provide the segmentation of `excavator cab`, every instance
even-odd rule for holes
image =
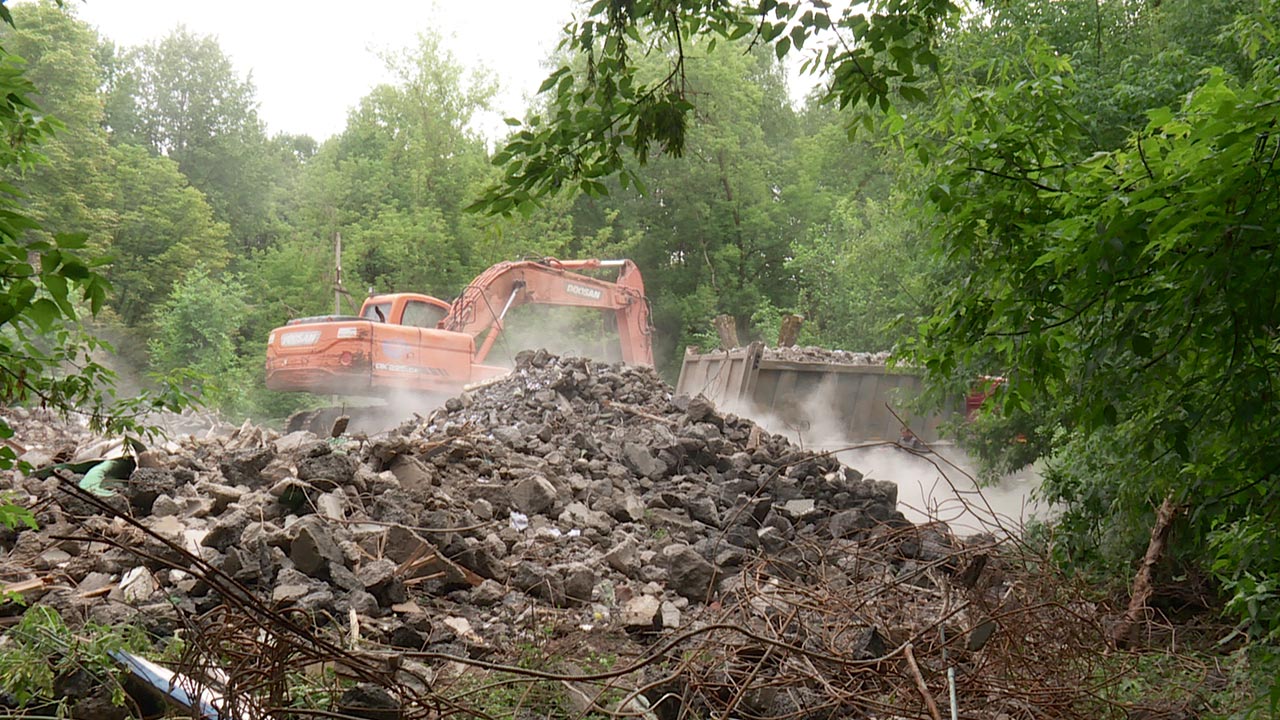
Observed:
[[[365,300],[360,313],[360,317],[370,321],[421,328],[437,328],[442,320],[449,314],[450,304],[431,296],[414,293],[397,293],[395,294],[373,295]]]

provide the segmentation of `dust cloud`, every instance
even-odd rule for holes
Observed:
[[[515,354],[523,350],[546,349],[553,354],[563,357],[575,356],[606,362],[618,362],[622,360],[620,341],[612,311],[603,311],[593,308],[526,305],[511,309],[504,321],[504,331],[495,343],[485,363],[509,368],[514,367]]]
[[[803,400],[795,400],[782,417],[737,404],[723,409],[750,418],[767,431],[782,435],[803,449],[834,453],[843,464],[860,472],[867,478],[896,483],[899,493],[899,508],[911,522],[943,521],[960,534],[986,533],[1007,534],[1018,532],[1031,517],[1047,517],[1052,511],[1032,497],[1040,482],[1039,472],[1033,467],[1001,478],[996,484],[981,486],[977,483],[977,463],[952,442],[941,441],[913,448],[900,445],[897,438],[848,438],[833,410],[830,398],[819,392]]]

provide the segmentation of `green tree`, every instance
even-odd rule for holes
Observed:
[[[206,268],[199,265],[173,286],[171,294],[156,311],[156,331],[149,341],[151,360],[156,369],[166,372],[179,371],[188,376],[202,379],[201,388],[205,401],[229,411],[244,411],[250,382],[237,347],[239,332],[245,323],[248,306],[247,290],[237,277],[228,275],[212,276]]]
[[[152,156],[143,148],[122,146],[114,148],[119,220],[110,237],[110,247],[117,260],[106,274],[116,289],[111,303],[128,325],[136,325],[146,320],[168,296],[173,285],[198,263],[209,269],[224,267],[228,259],[226,247],[227,227],[213,219],[211,210],[200,193],[188,184],[175,163],[165,158]]]
[[[183,399],[177,395],[144,396],[117,403],[111,384],[112,374],[92,358],[101,345],[84,333],[77,322],[86,314],[94,314],[103,306],[109,286],[97,269],[102,263],[87,259],[81,251],[87,239],[82,235],[56,233],[50,239],[22,208],[20,191],[9,183],[0,184],[0,350],[3,400],[8,403],[36,402],[64,413],[74,410],[88,416],[92,427],[113,432],[140,432],[135,412],[144,408],[176,407]],[[0,45],[0,149],[0,166],[9,175],[29,170],[42,161],[38,146],[61,126],[41,111],[32,99],[38,90],[23,73],[23,63]],[[6,503],[0,505],[0,521],[11,524],[17,521],[31,522],[30,515]],[[0,448],[0,467],[12,467],[16,459],[11,447]],[[0,20],[11,26],[14,22],[7,6],[0,1]],[[0,419],[0,436],[12,436],[12,429]]]
[[[461,212],[476,189],[491,177],[483,140],[469,128],[474,114],[488,103],[494,88],[482,77],[469,77],[433,35],[423,35],[415,48],[386,57],[396,82],[374,88],[350,114],[345,132],[325,143],[307,163],[300,185],[301,201],[295,215],[298,227],[324,257],[331,257],[335,234],[341,233],[349,287],[375,286],[381,290],[459,291],[478,271],[498,258],[480,257],[475,251],[486,235],[478,220]]]
[[[100,127],[102,112],[98,91],[102,80],[96,61],[97,34],[60,7],[47,1],[19,6],[17,28],[2,27],[0,42],[26,61],[24,73],[41,92],[32,99],[60,122],[60,132],[44,138],[40,149],[45,161],[24,169],[18,182],[27,198],[23,203],[34,220],[49,228],[101,237],[115,220],[112,211],[111,162],[105,135]]]
[[[928,73],[939,67],[936,43],[942,28],[960,12],[950,0],[904,0],[848,5],[840,10],[821,0],[745,2],[716,0],[616,2],[597,0],[566,32],[560,46],[568,58],[544,81],[545,110],[530,117],[494,159],[505,168],[501,182],[489,188],[474,208],[506,215],[567,188],[599,194],[607,190],[599,179],[615,173],[632,180],[635,170],[627,165],[632,156],[642,165],[654,154],[684,156],[691,117],[701,104],[689,79],[690,48],[713,49],[718,42],[746,39],[780,59],[792,53],[804,55],[803,70],[824,73],[830,80],[825,98],[840,106],[888,107],[891,99],[924,100]],[[580,57],[584,72],[575,72],[573,64]]]
[[[850,197],[838,201],[828,221],[810,227],[810,235],[792,245],[792,258],[787,264],[801,290],[798,309],[806,318],[804,338],[837,347],[870,351],[889,350],[915,334],[915,322],[933,310],[934,289],[931,280],[933,262],[926,233],[920,229],[909,206],[910,198],[895,195],[886,202]]]
[[[111,71],[106,121],[118,145],[139,141],[154,153],[174,160],[192,185],[205,195],[218,220],[229,225],[231,238],[241,247],[263,247],[275,237],[273,214],[275,169],[262,122],[257,115],[255,92],[251,79],[241,79],[214,37],[196,35],[180,26],[163,39],[143,47],[114,53],[104,48],[102,57]]]
[[[772,55],[749,51],[744,44],[724,44],[717,48],[690,47],[685,82],[701,100],[701,122],[686,133],[684,158],[659,157],[623,176],[643,185],[644,194],[594,192],[578,199],[577,234],[597,235],[607,221],[614,252],[632,257],[646,272],[646,290],[653,304],[655,324],[668,346],[659,349],[669,357],[678,357],[681,347],[706,341],[714,315],[725,313],[736,317],[746,336],[755,332],[751,318],[793,306],[797,293],[786,266],[792,241],[800,238],[799,223],[793,222],[788,188],[794,168],[788,161],[798,122],[790,107],[782,70]]]
[[[1068,515],[1100,528],[1150,516],[1154,504],[1167,497],[1185,507],[1180,558],[1211,569],[1234,596],[1233,607],[1263,631],[1276,632],[1274,584],[1280,573],[1274,529],[1279,475],[1270,446],[1277,429],[1276,275],[1273,260],[1280,196],[1276,176],[1277,3],[1003,3],[963,17],[949,1],[911,0],[854,5],[836,13],[824,2],[601,2],[566,29],[569,60],[548,78],[546,111],[528,119],[497,156],[505,175],[475,208],[506,215],[568,188],[603,193],[605,175],[640,176],[629,161],[686,155],[702,102],[688,83],[691,49],[748,35],[781,58],[798,53],[827,80],[825,99],[839,107],[879,108],[896,124],[913,105],[922,112],[905,147],[924,167],[922,222],[938,255],[938,310],[923,323],[914,351],[936,380],[967,389],[976,372],[1005,373],[999,409],[1047,428],[1044,450],[1067,458],[1048,487],[1070,505]],[[662,62],[666,73],[649,74],[645,57]],[[580,57],[588,72],[571,71]]]
[[[1280,186],[1274,174],[1277,112],[1272,90],[1280,76],[1268,36],[1251,78],[1237,82],[1221,72],[1210,73],[1180,109],[1152,108],[1147,125],[1117,150],[1083,157],[1076,149],[1073,114],[1062,59],[1045,59],[1037,83],[1021,81],[969,102],[969,111],[943,129],[966,170],[949,163],[929,192],[940,214],[939,243],[948,256],[967,270],[967,284],[947,292],[935,318],[924,326],[919,355],[936,375],[951,377],[992,361],[1008,369],[1003,404],[1024,412],[1048,400],[1055,408],[1063,442],[1057,450],[1065,462],[1094,458],[1058,475],[1048,489],[1096,529],[1144,516],[1165,496],[1194,511],[1185,518],[1183,557],[1210,565],[1249,613],[1259,611],[1265,579],[1280,576],[1272,524],[1280,485],[1269,439],[1279,428],[1274,384],[1280,356],[1272,327],[1280,309],[1275,296],[1274,239],[1280,231]],[[1104,507],[1087,507],[1082,501],[1100,496],[1091,484],[1100,482]],[[1102,456],[1097,451],[1099,432],[1113,437]]]

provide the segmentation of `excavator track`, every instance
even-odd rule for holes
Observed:
[[[353,406],[339,405],[299,411],[289,416],[286,422],[285,432],[308,431],[322,438],[335,438],[347,434],[359,434],[370,435],[391,430],[408,421],[425,419],[434,410],[442,405],[447,396],[436,394],[424,394],[414,393],[410,402],[401,404],[394,408],[388,405]]]

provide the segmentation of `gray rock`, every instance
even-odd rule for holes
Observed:
[[[346,516],[346,508],[348,503],[346,495],[340,491],[335,490],[330,492],[324,493],[317,497],[315,502],[317,510],[320,514],[332,520],[343,521]]]
[[[606,513],[591,510],[584,503],[574,502],[568,504],[558,519],[560,524],[572,528],[593,528],[601,530],[608,530],[613,524]]]
[[[302,611],[311,613],[332,612],[335,608],[335,595],[328,587],[320,587],[314,589],[309,593],[296,601],[293,605]]]
[[[621,458],[624,465],[634,473],[639,476],[651,479],[657,479],[664,475],[668,469],[666,463],[656,457],[650,448],[635,442],[628,442],[623,445]]]
[[[693,423],[699,423],[715,417],[715,407],[713,403],[704,396],[700,394],[689,400],[686,410],[686,414],[689,420]]]
[[[243,494],[243,489],[223,484],[210,482],[202,482],[197,487],[202,499],[208,501],[208,513],[215,515],[221,515],[232,504],[240,500]],[[196,511],[192,511],[189,506],[188,511],[193,517],[199,517],[203,513]]]
[[[591,601],[593,589],[597,580],[595,572],[590,567],[583,563],[571,563],[559,568],[565,595],[568,601],[576,603],[587,603]]]
[[[305,458],[297,464],[297,472],[299,479],[303,480],[322,490],[329,490],[351,484],[358,464],[356,459],[347,454],[331,453],[322,456]]]
[[[305,596],[312,590],[312,586],[308,584],[277,584],[272,591],[272,601],[282,603],[293,603]]]
[[[853,509],[840,512],[832,516],[828,521],[828,529],[832,539],[844,539],[854,537],[875,525],[875,520],[861,510]]]
[[[710,497],[702,496],[690,500],[685,503],[685,508],[691,518],[712,527],[719,528],[721,523],[720,515],[714,501]]]
[[[658,630],[661,626],[661,620],[660,615],[662,604],[658,598],[648,595],[639,595],[628,600],[623,606],[621,616],[623,626],[630,630]]]
[[[558,500],[558,494],[555,487],[544,477],[540,475],[532,475],[518,482],[511,490],[511,502],[519,511],[528,515],[544,514],[555,506]]]
[[[691,600],[702,602],[714,594],[717,570],[691,547],[687,545],[674,544],[663,549],[662,554],[668,573],[668,585],[671,590]]]
[[[151,516],[170,516],[177,515],[182,512],[184,506],[166,494],[160,494],[154,501],[150,510]]]
[[[638,545],[633,538],[627,536],[604,555],[604,561],[611,568],[630,577],[634,576],[638,568]]]
[[[674,603],[667,601],[661,602],[660,615],[660,620],[662,628],[668,630],[678,629],[681,624],[681,613]]]
[[[323,579],[328,577],[330,564],[344,565],[344,557],[334,540],[330,529],[316,516],[308,516],[301,519],[290,528],[293,534],[289,552],[290,558],[298,570],[310,576]]]
[[[239,484],[255,487],[262,484],[261,472],[270,462],[274,457],[274,449],[267,447],[235,451],[224,457],[219,464],[219,469],[228,482],[234,485]]]
[[[203,540],[202,545],[224,552],[231,546],[239,543],[243,533],[250,522],[248,514],[240,508],[236,508],[220,516]]]
[[[767,526],[760,529],[757,534],[759,541],[764,550],[771,553],[777,553],[784,549],[789,543],[782,533],[776,526]]]
[[[399,482],[402,487],[412,490],[424,490],[432,486],[434,478],[434,472],[415,457],[408,455],[400,455],[392,463],[389,469]]]
[[[478,498],[472,502],[470,509],[472,513],[478,519],[484,521],[492,520],[494,516],[494,507],[489,501],[482,498]]]
[[[400,720],[402,715],[400,703],[385,690],[377,685],[361,683],[345,691],[338,703],[338,711],[346,716],[363,720]]]
[[[408,601],[408,593],[402,580],[396,576],[397,565],[389,560],[381,559],[363,565],[357,572],[357,576],[367,591],[376,598],[380,606],[385,607]]]
[[[277,453],[284,454],[295,453],[319,439],[314,434],[308,431],[300,430],[285,435],[277,439],[273,444]]]
[[[345,602],[348,608],[355,611],[358,614],[368,616],[376,616],[380,611],[379,602],[373,595],[368,592],[359,590],[352,590],[348,594]]]
[[[159,469],[139,468],[133,472],[122,490],[130,505],[138,514],[151,514],[155,502],[160,495],[174,492],[177,482],[172,473],[167,470]]]
[[[475,605],[482,607],[491,606],[500,602],[505,595],[506,591],[503,585],[493,580],[484,580],[481,584],[473,589],[470,594],[470,602]]]
[[[329,578],[330,584],[345,591],[350,592],[361,590],[365,587],[363,582],[357,577],[355,573],[340,563],[335,562],[329,564]]]
[[[780,508],[782,512],[793,520],[802,518],[808,515],[813,514],[816,510],[816,504],[814,500],[810,499],[795,499],[784,503]]]

